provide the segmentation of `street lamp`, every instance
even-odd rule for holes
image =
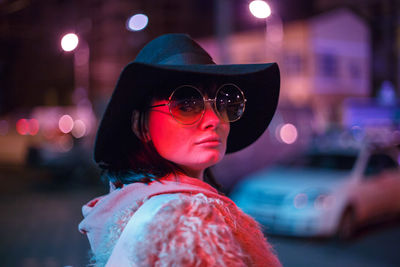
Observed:
[[[94,120],[94,116],[91,103],[88,97],[89,84],[90,80],[89,66],[90,50],[88,43],[84,39],[74,33],[68,33],[61,38],[61,48],[67,52],[73,52],[73,56],[74,88],[72,96],[72,100],[76,108],[76,114],[80,119],[73,120],[71,116],[67,115],[62,116],[59,121],[59,130],[65,134],[70,133],[76,138],[80,138],[89,134],[91,126],[93,126]],[[68,151],[71,147],[66,147]]]
[[[61,47],[64,51],[69,52],[75,51],[74,52],[74,94],[80,90],[80,91],[84,90],[86,93],[89,88],[89,48],[88,44],[84,40],[80,40],[77,34],[73,33],[69,33],[64,35],[61,39]],[[73,100],[76,101],[76,99]]]
[[[148,17],[144,14],[135,14],[128,19],[127,22],[126,26],[128,30],[133,31],[138,31],[142,30],[147,27],[148,21]]]
[[[280,17],[277,13],[272,14],[271,7],[267,2],[260,0],[255,0],[249,3],[249,9],[252,15],[257,18],[265,20],[265,36],[264,40],[265,50],[264,48],[265,58],[268,55],[275,55],[279,54],[279,50],[281,46],[283,38],[283,28],[282,21]]]
[[[61,40],[61,46],[64,51],[69,52],[74,50],[78,46],[79,40],[78,36],[74,33],[68,33],[63,36]]]
[[[249,3],[249,9],[252,15],[257,18],[260,19],[264,19],[265,21],[265,38],[264,42],[265,50],[264,48],[265,57],[267,56],[268,50],[268,41],[267,36],[268,38],[267,30],[268,26],[267,19],[271,14],[271,9],[268,3],[264,1],[260,0],[255,0]]]
[[[250,11],[256,18],[265,19],[271,15],[271,9],[268,3],[264,1],[260,0],[253,0],[249,5],[249,9]]]

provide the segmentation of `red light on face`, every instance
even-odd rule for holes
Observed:
[[[39,124],[37,119],[30,119],[29,122],[29,134],[32,135],[36,135],[38,133],[39,129]]]
[[[29,124],[27,120],[25,119],[21,119],[19,120],[18,120],[16,124],[16,128],[17,132],[21,135],[27,135],[29,132]]]

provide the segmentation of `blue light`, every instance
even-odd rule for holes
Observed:
[[[127,22],[127,29],[131,31],[138,31],[142,30],[147,26],[148,22],[148,18],[146,15],[142,14],[137,14],[130,17]]]

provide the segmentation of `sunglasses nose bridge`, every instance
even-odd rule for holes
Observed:
[[[217,115],[218,118],[222,119],[221,114],[219,112],[216,103],[217,105],[217,100],[216,98],[212,99],[208,98],[209,99],[204,98],[203,100],[205,105],[204,106],[203,115],[206,111],[207,107],[207,103],[209,103],[209,107],[211,108],[215,115]]]
[[[205,107],[206,109],[206,104],[209,103],[211,108],[213,109],[216,114],[218,114],[218,112],[216,106],[216,99],[212,99],[208,98],[210,99],[204,99],[203,102],[204,100]]]

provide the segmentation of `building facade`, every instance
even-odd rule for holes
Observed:
[[[340,107],[343,100],[349,97],[368,97],[371,91],[370,84],[371,76],[370,72],[371,66],[371,44],[369,28],[364,20],[347,9],[337,9],[311,18],[303,21],[296,21],[283,25],[281,21],[276,17],[267,22],[266,31],[258,31],[238,33],[229,37],[227,50],[229,51],[230,61],[234,63],[247,63],[278,62],[281,70],[281,105],[291,105],[299,107],[310,106],[316,111],[316,120],[322,128],[331,122],[337,123],[341,120]],[[220,53],[215,40],[205,39],[199,41],[212,55],[218,63]]]

